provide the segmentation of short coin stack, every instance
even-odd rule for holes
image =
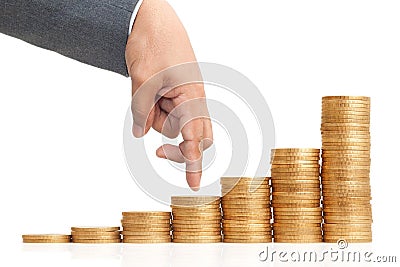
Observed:
[[[134,211],[132,212],[122,212],[123,218],[121,221],[123,229],[122,234],[124,243],[164,243],[171,242],[171,213],[162,211]]]
[[[171,203],[173,218],[172,222],[173,232],[173,242],[178,243],[213,243],[222,241],[221,226],[221,221],[220,196],[171,196]]]
[[[71,241],[71,237],[70,235],[60,234],[35,234],[33,235],[22,235],[23,241],[23,243],[70,243]]]
[[[322,97],[322,121],[321,125],[322,141],[322,171],[321,175],[323,195],[324,225],[323,226],[325,242],[336,242],[341,239],[350,242],[372,242],[371,226],[372,222],[370,176],[370,97],[334,96]]]
[[[270,205],[270,186],[268,177],[258,178],[248,178],[224,177],[220,180],[222,191],[223,230],[224,242],[233,243],[263,243],[272,242],[272,233],[270,220],[272,216]]]
[[[119,232],[120,226],[116,226],[114,227],[71,227],[71,234],[73,243],[121,243],[120,230]]]
[[[274,217],[273,229],[275,242],[296,243],[301,243],[322,242],[322,232],[321,228],[322,218],[322,210],[320,206],[321,192],[319,174],[319,169],[320,149],[304,148],[289,148],[285,149],[273,149],[271,155],[272,204]]]

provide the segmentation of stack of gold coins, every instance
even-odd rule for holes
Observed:
[[[173,235],[173,242],[178,243],[213,243],[222,241],[221,226],[221,221],[220,196],[172,196],[171,201],[172,213],[173,217],[172,221]]]
[[[171,242],[171,212],[157,211],[134,211],[132,212],[122,212],[123,218],[121,221],[123,229],[122,234],[124,243],[166,243]]]
[[[255,178],[224,177],[220,180],[222,192],[223,230],[224,242],[231,243],[265,243],[272,242],[272,233],[270,220],[272,216],[270,205],[270,192],[269,177]]]
[[[274,223],[273,224],[273,233],[275,242],[295,243],[307,243],[322,242],[322,232],[321,225],[322,221],[321,194],[320,181],[319,177],[320,171],[320,167],[319,163],[320,157],[320,149],[306,148],[288,148],[286,149],[273,149],[271,155],[271,160],[272,166],[271,170],[272,192],[272,202]]]
[[[31,234],[29,235],[22,235],[23,241],[23,243],[67,243],[71,242],[71,237],[70,235],[60,234]]]
[[[336,242],[341,239],[350,242],[372,242],[371,222],[372,223],[370,175],[370,97],[336,96],[322,97],[322,121],[321,125],[322,141],[322,171],[321,175],[323,195],[324,225],[324,241],[329,242]]]
[[[114,227],[71,227],[71,234],[73,243],[121,243],[120,230],[119,232],[120,226],[116,226]]]

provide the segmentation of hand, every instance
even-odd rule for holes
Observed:
[[[186,64],[182,63],[196,62],[196,58],[186,31],[173,9],[168,3],[162,0],[144,0],[136,18],[126,49],[126,59],[129,73],[132,80],[132,111],[134,120],[133,133],[135,137],[141,137],[147,133],[151,127],[162,134],[170,138],[175,138],[181,133],[184,141],[177,146],[171,145],[164,145],[158,148],[156,152],[158,157],[167,159],[186,164],[186,178],[189,185],[193,190],[199,190],[202,171],[202,152],[212,144],[213,137],[212,128],[205,100],[205,94],[200,72],[197,63]],[[197,81],[197,83],[184,84],[185,81]],[[182,67],[170,68],[179,64]]]

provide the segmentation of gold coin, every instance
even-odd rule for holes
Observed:
[[[323,227],[324,232],[336,232],[340,233],[349,232],[372,232],[371,225],[372,224],[364,224],[367,225],[362,227],[348,226],[334,227],[324,226],[328,224],[324,224]]]
[[[266,204],[261,204],[252,206],[251,204],[248,204],[244,205],[237,206],[229,205],[225,205],[223,206],[224,212],[227,211],[236,211],[234,210],[241,211],[245,211],[251,209],[252,209],[256,212],[260,210],[262,210],[270,212],[270,205]]]
[[[154,218],[170,218],[171,214],[170,212],[161,212],[153,211],[145,212],[135,211],[132,211],[128,212],[122,212],[123,217],[130,218],[149,218],[147,217]]]
[[[368,127],[358,127],[352,126],[354,127],[346,126],[348,127],[342,126],[343,127],[337,126],[338,127],[330,126],[329,128],[326,126],[320,128],[322,136],[326,134],[335,134],[352,133],[356,133],[360,135],[368,135],[370,134],[369,129]],[[321,149],[324,150],[324,148]]]
[[[342,191],[336,191],[336,192],[332,190],[333,191],[326,192],[328,191],[324,191],[323,194],[324,198],[330,197],[337,198],[357,197],[369,197],[371,196],[371,192],[365,191],[366,192],[359,191],[361,192],[353,191],[346,191],[348,192]]]
[[[235,227],[227,226],[223,227],[223,231],[224,233],[231,232],[252,232],[250,233],[259,232],[271,232],[272,230],[272,228],[268,225],[262,225],[260,226],[256,226],[258,227],[252,226]]]
[[[294,223],[298,221],[297,219],[274,219],[274,222],[287,224]],[[306,221],[312,223],[322,223],[322,218],[320,219],[308,219],[304,221]]]
[[[274,213],[274,219],[284,219],[282,220],[289,219],[294,219],[292,218],[299,219],[317,219],[321,218],[322,220],[322,212],[320,213],[316,213],[312,214],[308,213],[309,214],[299,213],[290,213],[292,214],[286,213]]]
[[[259,236],[249,235],[230,235],[224,236],[223,242],[236,243],[242,243],[240,242],[247,243],[262,243],[271,242],[272,238],[272,235],[270,234],[264,234],[266,235]]]
[[[125,227],[124,226],[124,231],[131,232],[152,231],[150,232],[162,232],[169,231],[173,228],[170,226],[166,227],[164,227],[162,228],[158,227],[158,228],[153,227],[145,228]]]
[[[70,239],[71,237],[70,235],[62,234],[28,234],[26,235],[22,235],[22,238],[25,239],[45,239],[43,240],[50,239]]]
[[[282,166],[293,166],[291,165],[297,166],[301,165],[302,166],[317,166],[319,162],[319,159],[313,160],[314,161],[306,160],[277,160],[273,159],[271,162],[272,165],[277,167]]]
[[[135,231],[122,231],[122,235],[127,236],[157,236],[166,235],[170,235],[170,230],[168,229],[166,230],[161,232],[147,231],[139,231],[141,232]]]
[[[83,240],[113,240],[122,238],[119,236],[121,235],[115,236],[103,236],[99,235],[99,236],[88,235],[84,235],[74,236],[73,234],[72,239],[73,242]]]
[[[307,216],[322,216],[322,211],[316,212],[299,212],[295,211],[289,212],[284,212],[274,211],[274,216]]]
[[[345,114],[323,113],[321,116],[321,122],[343,122],[341,121],[348,122],[355,122],[360,121],[363,123],[369,123],[370,121],[370,114],[366,113],[358,114],[357,113],[353,114]]]
[[[222,198],[227,197],[235,197],[252,196],[268,196],[270,194],[270,190],[266,191],[263,192],[261,191],[247,192],[233,192],[235,193],[230,192],[226,192],[222,191]]]
[[[172,239],[170,238],[168,239],[155,239],[143,240],[129,239],[125,239],[124,238],[123,243],[134,243],[138,244],[149,243],[168,243],[172,242]]]
[[[212,240],[205,239],[191,240],[173,239],[172,242],[175,243],[218,243],[222,242],[222,238],[218,239]]]
[[[140,223],[135,224],[135,223],[124,224],[122,225],[124,229],[130,228],[141,229],[161,228],[166,228],[170,227],[171,222],[166,222],[168,223],[144,223],[138,224]]]
[[[312,202],[314,203],[277,203],[273,204],[274,209],[275,208],[280,207],[318,207],[320,206],[320,202],[316,203]]]
[[[330,166],[324,166],[321,173],[321,180],[325,179],[325,180],[329,179],[332,181],[334,178],[337,181],[345,180],[354,181],[360,180],[365,182],[369,180],[370,176],[370,167],[368,166],[343,166],[341,169],[339,165],[337,168]]]
[[[175,213],[198,213],[196,212],[205,213],[217,213],[221,211],[221,209],[219,205],[218,207],[208,208],[209,209],[201,208],[203,209],[189,208],[173,208],[172,211],[173,215]]]
[[[362,206],[360,207],[357,205],[347,207],[343,207],[339,209],[337,208],[324,207],[323,211],[326,212],[346,212],[350,213],[355,212],[362,211],[370,213],[372,213],[371,205],[370,204],[367,206]]]
[[[196,236],[194,237],[201,236],[217,236],[221,235],[221,231],[223,230],[207,231],[202,231],[196,230],[198,231],[186,231],[182,232],[178,231],[173,231],[173,236],[176,237],[191,237]]]
[[[300,203],[298,204],[307,203],[319,203],[321,198],[300,199],[302,198],[287,198],[283,197],[285,198],[273,198],[271,202],[273,207],[274,204],[292,203]]]
[[[303,234],[301,235],[308,234],[322,234],[322,231],[321,227],[274,227],[273,229],[274,233],[279,234],[283,234],[287,233],[288,235],[299,234]]]
[[[246,204],[251,203],[258,204],[267,203],[270,199],[270,195],[261,195],[263,196],[255,195],[252,195],[248,196],[234,196],[236,197],[228,196],[224,196],[222,201],[226,204],[231,203],[242,204]]]
[[[331,119],[335,118],[339,119],[344,118],[370,118],[370,111],[367,109],[360,109],[356,110],[342,109],[339,110],[335,109],[331,109],[325,108],[327,109],[322,110],[321,118],[321,122],[328,118]]]
[[[165,225],[170,223],[170,219],[166,219],[150,220],[129,219],[122,219],[121,222],[123,226],[134,225],[146,225],[146,224],[150,226],[153,225]]]
[[[313,179],[303,179],[301,176],[298,180],[297,177],[293,177],[293,179],[282,179],[274,180],[272,181],[273,187],[274,188],[277,186],[285,185],[294,186],[300,185],[303,186],[313,186],[318,185],[320,184],[319,177],[317,177]]]
[[[368,158],[353,159],[351,162],[349,159],[340,159],[336,158],[338,159],[327,159],[323,161],[323,166],[332,165],[350,166],[355,165],[362,165],[369,166],[371,162],[372,161]]]
[[[174,216],[174,221],[182,221],[191,220],[189,221],[197,220],[202,221],[207,220],[205,221],[214,220],[220,220],[222,215],[221,214],[213,216],[205,216],[207,215],[202,216],[198,216],[193,214],[193,216],[180,216],[178,215]]]
[[[327,151],[322,154],[322,158],[323,160],[327,159],[328,160],[332,158],[338,158],[351,159],[355,158],[366,159],[370,159],[370,154],[364,151],[350,151],[352,152],[346,151],[341,151],[343,152],[337,151],[333,151],[325,150]]]
[[[274,178],[271,180],[274,181],[275,177],[279,177],[279,179],[290,178],[297,180],[301,179],[302,178],[296,179],[296,177],[303,177],[305,176],[310,177],[315,177],[315,179],[318,179],[320,173],[317,171],[316,170],[311,172],[304,171],[300,171],[301,170],[297,171],[283,172],[277,172],[273,171],[272,173]],[[274,184],[273,182],[271,183]]]
[[[243,184],[245,185],[250,184],[255,182],[260,183],[264,183],[268,184],[269,177],[222,177],[220,178],[220,182],[223,186],[223,184],[232,185],[238,185]]]
[[[90,226],[86,227],[71,227],[71,231],[78,232],[87,232],[85,231],[94,232],[108,232],[119,231],[120,229],[120,227],[119,226],[109,227],[107,226],[103,227],[95,227]]]
[[[200,215],[198,216],[205,215],[218,215],[221,211],[221,209],[219,207],[218,209],[206,210],[196,210],[198,211],[192,210],[183,210],[185,209],[179,210],[173,209],[172,211],[172,215],[188,215],[186,216],[193,215]]]
[[[282,228],[291,228],[296,227],[300,229],[301,228],[313,228],[313,229],[317,228],[321,228],[321,223],[307,222],[309,221],[301,222],[303,221],[297,222],[296,221],[291,223],[285,222],[276,222],[272,223],[273,229],[277,228],[275,227]]]
[[[345,185],[346,184],[359,184],[364,186],[370,184],[370,179],[369,174],[368,172],[364,172],[360,174],[355,173],[357,172],[345,174],[347,173],[338,173],[340,174],[335,173],[331,173],[327,172],[329,173],[324,173],[324,176],[321,176],[322,184],[323,186],[329,184],[335,184],[333,183]]]
[[[228,219],[223,218],[222,223],[224,225],[229,225],[227,224],[234,225],[258,225],[260,224],[265,225],[269,225],[269,219],[268,221],[263,219],[254,218],[250,218],[246,220]]]
[[[273,192],[272,195],[273,198],[280,197],[295,197],[295,198],[300,196],[301,197],[312,197],[310,198],[319,197],[320,195],[320,191],[318,190],[317,192],[302,190],[304,191],[290,192]]]
[[[330,236],[335,236],[346,235],[351,236],[368,237],[372,237],[372,233],[371,231],[367,232],[367,231],[364,232],[355,230],[353,231],[348,231],[342,230],[344,231],[336,230],[332,230],[330,231],[324,230],[324,234]]]
[[[118,231],[118,233],[111,235],[106,235],[100,234],[100,233],[96,235],[97,234],[76,234],[72,233],[72,238],[85,239],[111,239],[120,238],[120,234]]]
[[[121,241],[121,239],[89,239],[83,239],[75,240],[77,239],[71,241],[74,243],[89,243],[93,244],[98,243],[120,243]]]
[[[273,192],[277,194],[278,193],[295,194],[299,194],[300,192],[312,194],[320,195],[321,189],[317,187],[315,188],[300,188],[286,187],[288,188],[283,187],[279,187]]]
[[[217,241],[222,239],[222,235],[221,234],[218,234],[214,235],[206,235],[188,236],[178,236],[180,237],[173,236],[173,240],[178,240],[178,239],[183,241],[184,240],[190,241],[203,240],[212,240]]]
[[[299,207],[291,208],[287,207],[289,208],[274,208],[274,212],[321,212],[322,210],[322,208],[320,207],[313,208]]]
[[[278,184],[274,186],[274,191],[272,191],[276,193],[279,192],[294,193],[299,192],[312,192],[317,193],[321,191],[321,188],[319,184]]]
[[[323,98],[322,96],[322,101],[332,101],[330,100],[337,101],[341,100],[352,101],[363,101],[370,102],[370,97],[364,96],[324,96]]]
[[[260,213],[261,214],[253,213],[254,214],[238,213],[232,214],[226,213],[228,214],[224,214],[223,217],[225,219],[243,220],[252,219],[266,219],[264,220],[270,219],[272,218],[272,214]]]
[[[319,153],[320,151],[320,149],[318,148],[274,148],[276,149],[271,149],[271,152],[276,153]]]
[[[284,161],[289,161],[289,162],[301,160],[315,162],[313,161],[318,161],[320,157],[320,153],[318,150],[318,153],[309,155],[305,154],[306,155],[298,154],[298,156],[291,156],[290,154],[285,156],[278,155],[274,154],[275,155],[271,156],[271,161],[277,161],[275,162]]]
[[[214,225],[216,226],[220,224],[222,219],[221,220],[217,220],[213,219],[215,220],[174,220],[172,224],[173,227],[177,226],[194,225],[192,226],[199,225],[205,225],[210,226]]]
[[[284,182],[293,184],[294,183],[301,182],[305,182],[305,184],[308,180],[308,183],[314,182],[315,183],[319,183],[320,172],[319,171],[316,171],[312,172],[289,172],[285,173],[283,172],[277,173],[273,173],[273,177],[274,177],[271,183],[272,183],[272,189],[277,183],[281,183]]]
[[[263,240],[250,240],[234,239],[224,238],[223,242],[226,243],[271,243],[272,241],[272,237],[269,237]]]
[[[26,238],[28,239],[23,239],[23,243],[69,243],[72,241],[69,239],[30,239]]]
[[[323,241],[321,240],[293,240],[289,241],[280,239],[274,239],[274,242],[277,243],[296,243],[300,244],[309,243],[320,243]]]
[[[231,191],[244,192],[261,190],[262,191],[266,191],[271,188],[269,184],[261,184],[253,183],[255,184],[250,184],[247,186],[226,186],[222,185],[222,190],[227,191]]]
[[[227,190],[239,190],[237,191],[244,190],[249,190],[266,189],[270,189],[269,180],[268,183],[257,183],[257,182],[246,184],[248,185],[227,185],[221,184],[222,189]]]
[[[176,206],[198,206],[218,204],[220,201],[220,196],[172,196],[171,199],[171,205]]]

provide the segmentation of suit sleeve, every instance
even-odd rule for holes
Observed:
[[[54,51],[68,57],[90,65],[128,76],[125,60],[125,49],[127,41],[130,21],[138,0],[12,0],[0,0],[0,32],[20,39],[37,46]]]

